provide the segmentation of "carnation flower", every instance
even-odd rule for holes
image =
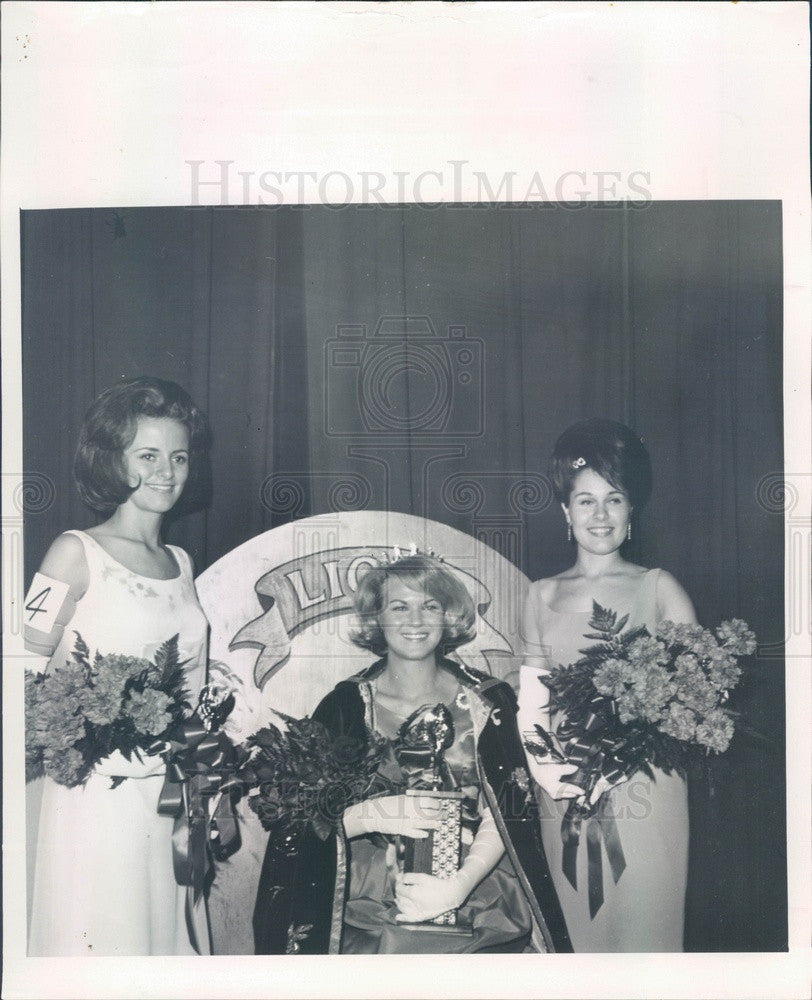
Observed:
[[[643,635],[631,642],[627,649],[627,654],[630,664],[634,667],[642,667],[647,668],[655,664],[666,664],[668,660],[668,654],[664,643],[647,635]]]
[[[692,681],[688,684],[679,683],[677,689],[679,700],[686,706],[692,709],[700,715],[704,715],[716,708],[718,701],[718,691],[702,675],[697,679]]]
[[[674,685],[668,672],[661,666],[655,665],[650,667],[643,677],[634,681],[634,692],[637,697],[639,704],[640,717],[646,721],[655,722],[662,718],[665,706],[674,693]]]
[[[693,637],[690,642],[690,649],[703,659],[711,655],[718,646],[715,638],[709,630],[700,628],[698,634]]]
[[[102,657],[98,657],[94,666],[99,672],[99,676],[106,674],[117,674],[124,681],[138,676],[145,672],[149,672],[153,667],[149,660],[139,657],[126,656],[118,654],[108,654]]]
[[[741,675],[741,670],[736,663],[734,655],[725,649],[718,648],[709,656],[708,675],[710,680],[720,691],[725,691],[735,686]]]
[[[25,755],[25,781],[29,782],[44,775],[42,748],[38,746],[33,746],[26,742]]]
[[[593,683],[598,692],[613,698],[617,698],[625,692],[627,684],[631,682],[632,675],[626,662],[616,658],[608,658],[595,671],[593,678]]]
[[[675,672],[675,676],[682,681],[688,681],[702,675],[701,665],[699,660],[693,653],[683,653],[676,657],[674,662]]]
[[[56,751],[66,750],[85,735],[84,717],[70,710],[70,706],[66,706],[49,698],[41,698],[37,705],[30,729],[31,742]]]
[[[25,707],[26,717],[33,713],[36,707],[38,696],[39,683],[38,676],[30,671],[26,670],[24,676],[24,685]]]
[[[117,717],[121,709],[125,683],[127,678],[120,673],[110,672],[101,672],[95,679],[95,683],[88,695],[85,710],[87,716],[90,721],[98,725],[106,725],[112,723]]]
[[[83,779],[86,768],[83,756],[80,752],[72,748],[67,748],[64,752],[58,753],[47,752],[43,761],[45,773],[55,781],[60,784],[70,787],[80,784]]]
[[[37,677],[31,671],[26,671],[24,676],[25,684],[25,722],[26,728],[25,763],[26,783],[43,775],[42,745],[32,739],[35,729],[35,723],[38,706],[38,686]]]
[[[163,692],[149,687],[144,692],[132,691],[124,707],[126,712],[130,716],[137,731],[148,735],[157,736],[164,732],[172,720],[172,716],[168,709],[171,703],[170,697]]]
[[[717,753],[722,753],[727,750],[734,731],[734,725],[732,720],[726,712],[717,709],[708,713],[703,721],[696,726],[696,739],[699,744],[707,747]]]
[[[675,634],[678,627],[675,623],[667,619],[662,621],[658,624],[656,633],[657,637],[661,639],[669,645],[673,643]]]
[[[81,706],[87,695],[87,675],[85,667],[80,663],[71,661],[53,670],[48,676],[49,698],[62,705],[64,711],[75,711]]]
[[[643,714],[643,707],[637,694],[632,690],[626,689],[617,699],[618,715],[620,722],[624,724],[639,720]]]
[[[678,645],[689,647],[702,636],[702,627],[698,625],[682,623],[676,624],[666,619],[657,627],[657,635],[670,646]]]
[[[694,739],[696,732],[696,716],[694,712],[677,702],[672,702],[668,707],[668,711],[658,728],[665,734],[686,742]]]
[[[722,622],[716,631],[716,635],[727,651],[736,656],[751,655],[756,651],[756,639],[754,634],[742,619],[733,619]]]

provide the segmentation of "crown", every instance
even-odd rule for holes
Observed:
[[[387,552],[384,556],[385,565],[394,565],[403,559],[418,555],[423,555],[435,559],[440,562],[444,561],[443,557],[438,554],[435,550],[431,549],[421,551],[415,543],[410,543],[407,551],[397,545],[393,546],[391,557]]]

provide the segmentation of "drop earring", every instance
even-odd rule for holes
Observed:
[[[626,535],[627,541],[631,541],[631,522],[629,521],[627,525],[627,531]]]
[[[567,521],[567,538],[568,542],[572,542],[572,532],[571,523]]]

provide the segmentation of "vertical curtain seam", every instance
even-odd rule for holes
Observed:
[[[409,207],[404,205],[401,209],[401,293],[402,315],[404,319],[404,339],[405,349],[408,350],[409,340],[409,333],[408,322],[409,310],[407,292],[407,236],[406,232]],[[408,469],[409,497],[409,510],[424,509],[424,505],[416,506],[415,499],[414,464],[412,456],[412,437],[411,430],[407,422],[405,429],[406,446],[403,451]],[[406,414],[411,413],[411,380],[409,374],[409,365],[405,370],[405,384]]]
[[[621,214],[621,322],[624,345],[624,409],[625,423],[636,429],[636,391],[634,361],[634,329],[632,309],[632,277],[630,264],[632,237],[629,221],[629,206],[625,202]]]
[[[271,289],[271,298],[270,319],[271,324],[270,337],[269,363],[271,368],[268,392],[265,397],[263,414],[266,441],[265,448],[266,456],[265,477],[275,475],[275,458],[273,440],[273,415],[277,398],[277,369],[278,340],[280,335],[279,298],[277,294],[277,286],[279,270],[279,252],[278,225],[274,216],[273,235],[273,258],[270,271]],[[272,512],[263,505],[261,516],[263,528],[272,526]],[[263,497],[267,491],[262,490]]]
[[[87,221],[89,236],[89,247],[90,265],[89,269],[90,281],[90,339],[92,347],[90,354],[91,358],[91,369],[90,378],[92,390],[92,399],[96,397],[99,391],[96,379],[96,321],[95,317],[96,305],[95,282],[95,247],[93,217],[92,209],[85,209],[84,214]]]

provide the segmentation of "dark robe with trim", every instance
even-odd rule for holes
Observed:
[[[477,753],[483,791],[530,906],[532,916],[547,951],[572,952],[572,947],[541,842],[539,818],[516,721],[517,704],[514,690],[506,683],[463,666],[447,658],[438,662],[461,683],[480,697],[491,710],[478,739]],[[270,838],[262,867],[253,919],[256,954],[324,954],[340,952],[343,910],[347,892],[346,846],[340,829],[322,841],[309,825],[297,838],[283,842]],[[367,742],[366,712],[358,681],[369,681],[382,671],[386,661],[380,660],[354,679],[339,683],[321,702],[312,716],[333,734]]]

